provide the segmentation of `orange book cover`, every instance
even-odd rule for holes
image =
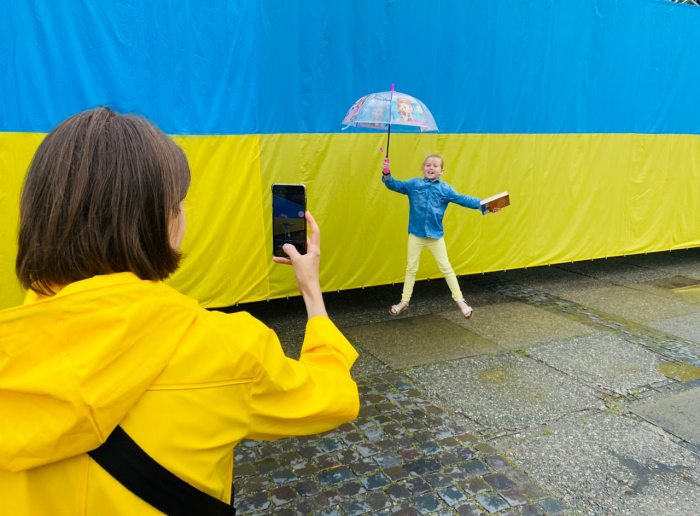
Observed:
[[[483,214],[491,213],[494,208],[503,208],[510,205],[510,200],[508,192],[505,191],[487,198],[480,201],[481,209]]]

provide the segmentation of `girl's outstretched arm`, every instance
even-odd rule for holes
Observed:
[[[447,201],[451,202],[464,207],[474,209],[480,209],[480,199],[478,198],[465,195],[457,193],[452,187],[449,187],[449,191],[447,197]]]
[[[389,165],[389,160],[388,158],[384,160],[384,164],[382,176],[382,181],[388,189],[408,196],[409,191],[409,187],[407,182],[402,181],[394,179],[390,172]]]

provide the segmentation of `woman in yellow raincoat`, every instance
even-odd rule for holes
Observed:
[[[292,265],[309,317],[300,360],[286,358],[273,331],[247,313],[226,314],[209,311],[161,282],[177,268],[185,225],[183,203],[191,177],[185,155],[166,135],[143,118],[100,108],[69,117],[46,136],[30,165],[22,190],[17,275],[28,291],[24,305],[0,312],[0,513],[15,516],[148,515],[161,513],[115,480],[86,453],[100,446],[118,424],[152,458],[192,486],[222,501],[230,502],[234,446],[244,438],[266,440],[325,431],[356,417],[359,409],[358,391],[348,372],[358,354],[327,317],[318,280],[320,230],[307,212],[311,233],[308,254],[300,256],[292,246],[284,247],[291,259],[275,259]]]

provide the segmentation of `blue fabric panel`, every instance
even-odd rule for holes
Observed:
[[[399,2],[364,0],[340,0],[333,2],[294,2],[272,0],[260,2],[260,41],[261,131],[267,133],[336,132],[347,109],[364,94],[389,90],[393,82],[396,89],[419,98],[429,107],[443,133],[700,133],[700,106],[692,94],[700,79],[700,9],[664,0],[588,0],[584,2],[501,0],[406,0]]]
[[[258,78],[257,65],[257,2],[248,0],[147,1],[135,0],[77,2],[73,0],[14,0],[3,4],[4,13],[0,18],[0,132],[46,132],[69,115],[99,105],[109,105],[121,111],[138,112],[153,120],[165,131],[172,134],[249,134],[258,132],[257,111]]]
[[[70,114],[101,104],[146,115],[171,134],[325,133],[340,132],[342,118],[352,104],[364,94],[395,88],[420,99],[430,108],[442,133],[700,133],[700,104],[694,99],[700,72],[700,8],[659,0],[589,0],[582,2],[555,0],[401,0],[333,0],[293,2],[288,0],[210,0],[90,2],[25,0],[8,2],[0,22],[0,131],[47,131]]]

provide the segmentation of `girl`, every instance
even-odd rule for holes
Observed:
[[[429,248],[436,260],[440,270],[444,275],[454,299],[466,319],[472,318],[473,310],[466,302],[461,292],[458,281],[449,261],[444,240],[443,218],[446,208],[450,202],[472,209],[480,209],[480,199],[459,194],[448,184],[439,180],[444,171],[442,157],[434,153],[425,159],[422,168],[423,178],[414,178],[407,181],[394,180],[389,169],[389,160],[385,158],[382,181],[388,189],[408,196],[410,205],[409,221],[408,258],[402,298],[398,304],[391,307],[390,313],[396,316],[408,308],[412,293],[421,253],[425,247]],[[494,213],[501,209],[493,209]]]
[[[167,504],[193,501],[194,508],[178,507],[178,514],[205,514],[203,502],[230,511],[234,446],[244,438],[269,440],[285,436],[320,433],[356,417],[359,409],[358,390],[348,371],[358,355],[327,316],[319,283],[320,230],[308,211],[306,217],[312,231],[306,256],[287,243],[284,249],[289,258],[274,258],[275,262],[291,264],[309,316],[300,360],[287,359],[274,332],[247,313],[210,312],[161,281],[177,270],[185,225],[183,204],[191,179],[185,154],[169,137],[143,118],[100,108],[77,114],[58,125],[40,144],[27,173],[21,193],[17,276],[28,290],[24,305],[0,312],[0,513],[16,516],[51,514],[96,516],[173,514]],[[153,474],[157,467],[142,467],[144,458],[130,446],[120,448],[121,467],[109,469],[103,454],[125,434],[151,459],[187,483],[200,495],[183,498],[162,492],[174,482]],[[189,491],[176,483],[176,495]]]

